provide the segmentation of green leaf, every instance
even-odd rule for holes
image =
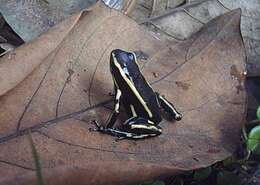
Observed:
[[[241,183],[241,181],[239,177],[233,173],[231,172],[226,171],[222,171],[218,173],[217,176],[217,185],[240,185]]]
[[[247,149],[253,153],[256,154],[258,154],[259,156],[260,152],[260,126],[258,126],[254,127],[250,132],[247,140]]]
[[[44,185],[43,177],[42,174],[41,170],[40,159],[39,155],[37,151],[31,135],[31,132],[29,131],[28,137],[32,151],[32,154],[33,156],[36,169],[37,183],[39,185]]]
[[[257,119],[260,120],[260,106],[258,106],[256,113]]]
[[[193,179],[197,181],[201,181],[207,179],[211,173],[212,172],[212,168],[210,167],[205,167],[207,168],[202,168],[195,171],[194,174]]]

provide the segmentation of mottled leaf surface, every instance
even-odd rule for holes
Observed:
[[[23,40],[27,42],[32,40],[55,25],[63,20],[67,17],[72,14],[80,11],[87,8],[96,3],[96,0],[36,0],[2,0],[0,6],[0,11],[2,15],[3,15],[5,19],[13,29]]]
[[[185,2],[187,3],[182,6],[175,9],[168,10],[169,14],[165,13],[160,13],[168,16],[159,16],[159,18],[155,18],[159,15],[156,15],[149,20],[158,27],[163,30],[171,36],[179,40],[183,40],[186,39],[203,27],[207,22],[220,15],[224,13],[237,8],[241,8],[242,12],[241,21],[241,31],[245,45],[247,56],[247,68],[249,76],[260,76],[260,65],[259,61],[260,57],[260,31],[259,27],[260,11],[260,2],[257,0],[252,0],[248,1],[242,0],[192,0]]]
[[[208,24],[200,31],[187,40],[174,45],[165,44],[156,35],[151,35],[142,29],[133,21],[117,12],[105,7],[101,4],[93,10],[82,15],[78,22],[58,47],[49,55],[44,60],[39,67],[15,88],[1,97],[0,118],[0,174],[8,174],[0,182],[4,184],[32,184],[36,183],[34,168],[34,161],[31,155],[31,149],[26,134],[31,130],[34,143],[41,160],[46,184],[124,184],[133,183],[162,176],[171,175],[187,170],[204,167],[223,159],[232,154],[238,144],[245,111],[245,93],[244,88],[245,54],[239,28],[240,18],[240,10],[233,11],[215,19]],[[184,115],[183,120],[179,122],[162,121],[163,134],[154,138],[136,141],[130,140],[115,141],[114,137],[87,131],[92,127],[91,120],[95,119],[103,123],[107,120],[111,112],[113,102],[109,93],[113,91],[112,81],[109,69],[109,54],[114,47],[132,51],[141,51],[148,56],[148,60],[139,60],[143,73],[154,89],[169,99]],[[124,121],[125,117],[123,113],[118,125]]]

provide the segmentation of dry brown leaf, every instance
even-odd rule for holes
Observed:
[[[85,9],[90,9],[96,2],[96,0],[2,0],[0,6],[0,11],[3,16],[8,23],[17,34],[26,42],[28,42],[36,38],[41,34],[45,32],[55,25],[71,15],[79,12]]]
[[[260,72],[260,64],[259,60],[260,56],[260,26],[259,22],[260,16],[260,1],[256,0],[244,1],[246,0],[189,0],[182,6],[163,12],[159,12],[159,14],[147,19],[147,15],[146,18],[146,19],[139,15],[146,15],[143,12],[136,9],[136,12],[132,16],[139,22],[149,22],[156,26],[168,35],[178,40],[186,39],[203,27],[206,23],[216,17],[236,8],[241,8],[242,12],[241,23],[241,31],[245,46],[247,55],[247,69],[249,77],[259,76]]]
[[[5,55],[2,59],[0,63],[0,80],[1,78],[0,85],[0,96],[4,94],[13,88],[27,77],[34,69],[38,67],[41,62],[52,52],[57,48],[64,38],[70,31],[79,18],[82,13],[78,13],[64,21],[60,25],[53,28],[46,34],[42,35],[30,43],[28,43]]]
[[[107,8],[101,4],[96,9],[83,15],[72,30],[55,51],[51,53],[37,69],[15,88],[1,97],[0,118],[0,148],[0,173],[5,175],[0,182],[0,184],[36,184],[34,173],[34,163],[29,142],[26,135],[30,129],[41,160],[46,184],[128,184],[161,176],[172,175],[183,171],[207,166],[228,156],[234,151],[239,141],[241,128],[243,123],[245,110],[244,72],[245,68],[245,54],[239,28],[241,11],[236,10],[215,19],[208,24],[199,32],[186,41],[173,46],[165,44],[156,37],[150,35],[139,27],[135,22],[117,12]],[[126,140],[115,142],[115,138],[98,133],[89,132],[92,118],[104,123],[112,111],[107,107],[112,107],[112,100],[109,94],[113,89],[111,76],[109,70],[109,55],[113,48],[120,48],[133,51],[142,51],[148,56],[148,60],[139,61],[144,74],[155,90],[166,96],[182,112],[184,116],[182,121],[174,123],[164,120],[161,124],[164,134],[154,138],[136,141]]]
[[[148,1],[151,7],[152,5],[151,12],[151,16],[158,14],[160,14],[164,12],[165,10],[177,7],[186,2],[185,0],[144,0],[147,5],[147,3]]]

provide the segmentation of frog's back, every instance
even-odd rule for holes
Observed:
[[[154,122],[155,123],[159,123],[162,119],[160,115],[160,110],[158,102],[157,97],[153,90],[148,84],[143,77],[143,79],[142,80],[141,74],[140,79],[135,79],[136,84],[135,82],[133,84],[137,91],[133,91],[129,86],[125,88],[121,89],[122,95],[122,101],[126,110],[131,111],[131,109],[130,105],[132,105],[138,117],[142,117],[150,120]],[[132,112],[127,114],[130,114],[129,116],[132,116]]]
[[[153,122],[158,123],[162,120],[161,116],[160,115],[160,110],[159,105],[156,94],[155,93],[148,83],[142,75],[141,73],[141,77],[135,81],[135,86],[141,96],[145,102],[147,106],[151,112],[152,113],[152,117],[149,116],[149,115],[145,118],[148,118],[152,120]]]
[[[136,112],[137,116],[146,118],[156,123],[158,123],[161,121],[160,110],[156,95],[151,87],[145,79],[140,71],[138,64],[135,61],[128,59],[124,52],[117,56],[117,61],[111,61],[110,66],[111,64],[111,72],[114,79],[117,85],[120,89],[122,93],[122,97],[121,100],[129,116],[132,116],[132,108]],[[131,109],[130,104],[132,107]]]

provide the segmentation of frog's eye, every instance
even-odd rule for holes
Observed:
[[[134,60],[134,55],[131,53],[129,53],[128,56],[130,60]]]

